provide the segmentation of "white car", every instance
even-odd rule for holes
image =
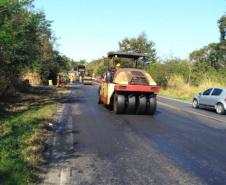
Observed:
[[[205,107],[213,109],[215,109],[218,114],[225,114],[226,112],[226,89],[224,88],[210,88],[204,91],[205,92],[200,93],[193,97],[192,107],[195,108]]]

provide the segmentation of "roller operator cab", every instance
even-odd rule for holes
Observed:
[[[108,55],[109,60],[108,69],[101,83],[99,90],[99,96],[98,103],[103,104],[113,109],[116,114],[121,114],[125,113],[130,114],[147,114],[152,115],[156,112],[157,104],[156,96],[160,89],[150,75],[143,69],[145,65],[145,61],[148,56],[144,54],[133,53],[113,52],[109,52]],[[122,68],[117,61],[119,61],[119,58],[124,58],[119,62],[128,61],[124,59],[132,59],[134,68]]]

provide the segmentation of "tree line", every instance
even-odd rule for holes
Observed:
[[[13,95],[16,90],[25,90],[29,83],[22,78],[26,72],[36,73],[39,75],[40,79],[43,84],[47,83],[48,79],[54,79],[58,72],[70,69],[71,59],[59,53],[54,47],[56,39],[51,29],[51,21],[47,20],[44,12],[36,10],[32,0],[1,0],[0,3],[0,64],[0,97],[4,96]]]
[[[158,84],[165,88],[168,86],[168,81],[176,75],[182,77],[185,83],[194,86],[198,86],[205,80],[215,81],[224,85],[226,85],[226,15],[224,15],[218,20],[218,25],[220,34],[220,38],[218,43],[211,43],[204,47],[194,51],[190,52],[188,59],[173,58],[162,60],[157,57],[157,55],[154,42],[148,39],[146,33],[141,33],[138,37],[134,38],[125,38],[119,42],[119,51],[143,53],[147,53],[150,57],[148,59],[151,64],[145,67],[147,71],[151,74]],[[93,69],[96,75],[103,75],[107,68],[107,58],[101,58],[96,60],[95,60],[88,64],[88,67]],[[122,64],[127,65],[128,62],[123,61]]]

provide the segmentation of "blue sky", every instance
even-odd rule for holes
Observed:
[[[58,48],[60,52],[76,60],[85,59],[88,61],[106,56],[107,51],[118,50],[118,42],[125,37],[135,37],[144,31],[149,39],[155,42],[158,56],[162,58],[176,57],[187,58],[189,53],[194,50],[204,46],[211,42],[219,42],[219,33],[217,25],[217,21],[226,11],[226,0],[35,0],[36,9],[45,10],[48,19],[53,21],[52,28],[57,38]]]

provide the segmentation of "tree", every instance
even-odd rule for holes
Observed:
[[[225,62],[221,60],[222,56],[222,51],[221,51],[219,43],[210,43],[209,45],[202,48],[198,50],[196,50],[190,53],[189,58],[191,62],[196,63],[194,62],[198,62],[207,63],[205,64],[209,65],[215,69],[220,69],[220,68],[225,66]]]
[[[34,10],[33,1],[31,0],[1,0],[0,3],[0,63],[1,61],[0,70],[1,75],[0,82],[1,89],[0,92],[0,96],[4,94],[8,95],[11,90],[19,87],[22,82],[22,76],[25,71],[35,72],[40,74],[43,80],[44,84],[48,79],[50,72],[58,73],[62,69],[68,68],[68,64],[69,60],[56,51],[53,46],[55,39],[52,33],[51,26],[51,21],[47,20],[44,13],[39,11]]]
[[[168,80],[170,80],[170,78],[177,75],[177,76],[181,76],[184,80],[184,82],[188,82],[189,80],[189,68],[188,64],[186,60],[182,60],[175,58],[176,59],[172,59],[165,61],[164,61],[161,63],[159,62],[149,66],[148,72],[150,73],[153,78],[154,78],[158,85],[160,85],[165,88],[168,84]]]
[[[218,25],[220,33],[220,45],[219,43],[220,51],[220,57],[221,63],[223,63],[226,68],[226,15],[224,15],[219,19],[218,24]]]
[[[220,33],[220,40],[223,41],[226,39],[226,15],[223,15],[218,21],[218,25]]]
[[[124,38],[123,40],[119,42],[119,50],[123,52],[132,52],[141,53],[145,53],[149,55],[149,59],[151,63],[155,63],[157,61],[156,52],[155,48],[154,47],[155,45],[153,41],[148,40],[147,35],[145,33],[141,33],[137,38]]]
[[[88,62],[86,67],[88,70],[92,70],[94,74],[95,73],[97,75],[102,75],[107,71],[108,67],[108,58],[103,57],[103,58],[98,59],[90,62],[89,64]]]
[[[17,86],[20,73],[21,69],[27,64],[29,56],[33,55],[33,51],[30,43],[36,43],[31,41],[34,37],[28,38],[30,34],[30,26],[29,26],[31,22],[30,13],[27,9],[31,2],[26,1],[22,1],[18,3],[14,0],[4,0],[0,2],[0,49],[1,67],[4,72],[3,76],[5,77],[5,81],[2,82],[1,87],[6,87],[3,89],[1,94],[4,94],[5,91],[12,92],[13,87]]]

